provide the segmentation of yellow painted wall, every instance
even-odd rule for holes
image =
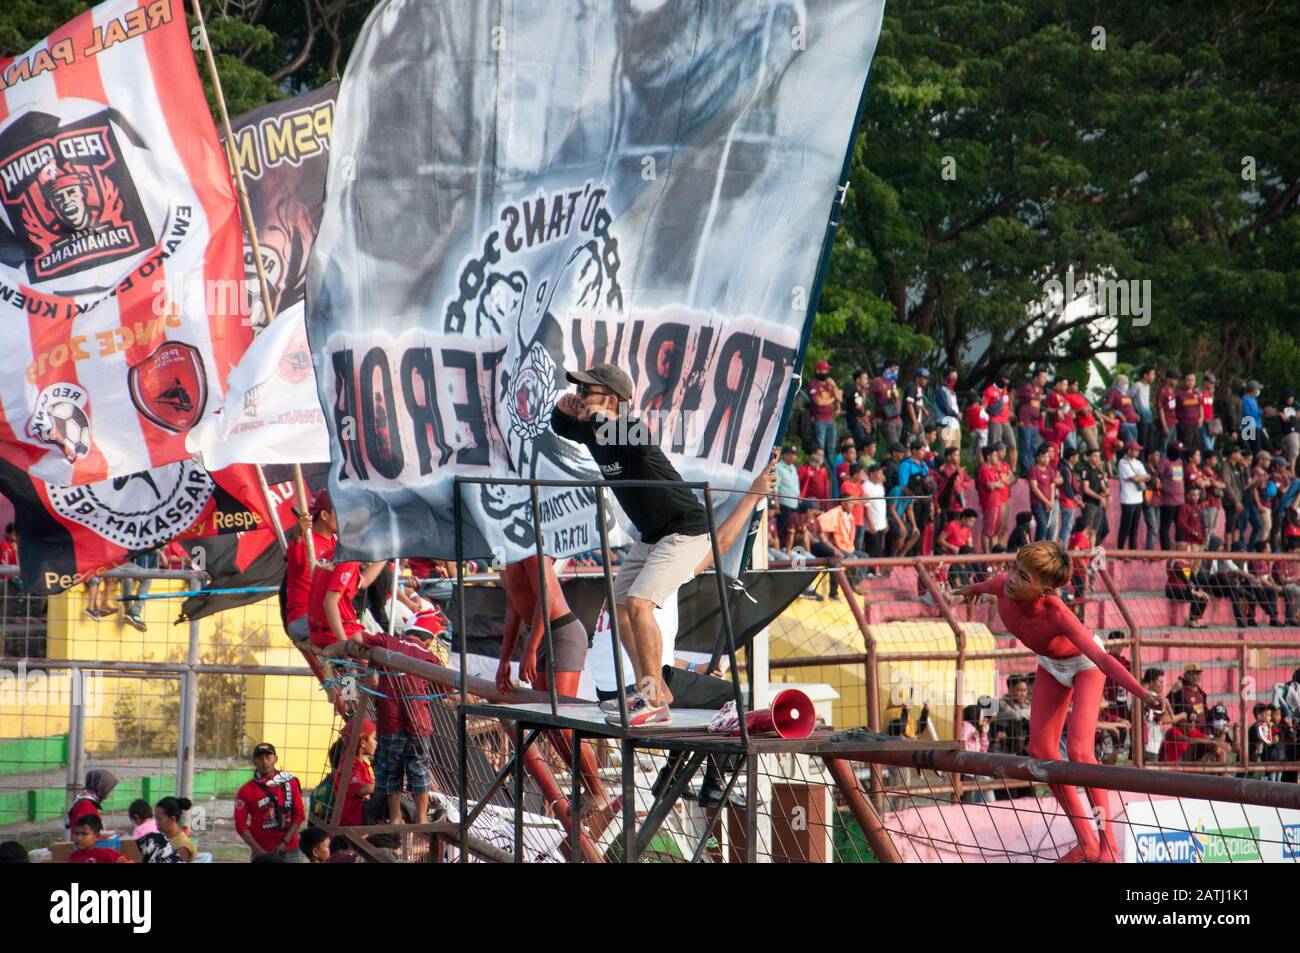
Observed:
[[[865,653],[865,641],[849,608],[843,601],[818,602],[799,598],[770,626],[772,659],[856,654]],[[922,701],[929,700],[932,720],[941,739],[952,738],[955,663],[951,661],[890,662],[879,662],[877,703],[882,731],[887,723],[886,713],[890,706],[910,698],[915,707],[910,714],[914,721]],[[841,694],[834,704],[834,727],[845,728],[866,724],[865,665],[853,663],[773,670],[772,682],[826,682]],[[944,620],[923,619],[870,625],[879,652],[953,651],[956,646],[952,631]],[[965,667],[962,704],[973,704],[981,694],[995,696],[996,671],[992,660],[970,661]],[[994,637],[983,623],[964,623],[968,652],[993,650]]]
[[[256,675],[245,677],[244,749],[250,751],[257,742],[270,741],[279,751],[279,767],[297,775],[306,787],[315,784],[324,773],[327,749],[336,732],[334,711],[313,677]],[[184,662],[188,655],[189,623],[174,624],[182,600],[145,600],[142,615],[149,629],[142,633],[124,624],[121,612],[109,620],[94,621],[84,615],[88,597],[84,586],[49,599],[46,655],[53,659],[115,661]],[[304,660],[285,635],[279,617],[277,599],[272,598],[200,620],[200,662],[304,667]],[[0,738],[43,737],[68,731],[70,676],[67,672],[29,674],[24,688],[0,681]],[[134,696],[140,719],[160,719],[163,702],[179,698],[179,679],[141,678],[107,678],[87,684],[87,748],[95,757],[115,754],[118,742],[114,705],[120,695]],[[177,592],[192,588],[182,580],[153,580],[150,593]],[[41,686],[46,689],[44,698],[30,689]],[[120,595],[117,583],[112,583],[111,597]]]

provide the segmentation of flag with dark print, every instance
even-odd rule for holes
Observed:
[[[273,316],[303,300],[309,253],[321,219],[338,83],[333,81],[311,92],[274,102],[232,118],[234,156],[248,193],[251,216],[257,231],[263,266],[273,300],[268,310],[263,304],[251,244],[245,239],[244,252],[246,286],[250,317],[255,333],[266,325],[268,313]]]
[[[592,481],[600,476],[587,451],[550,430],[551,414],[572,370],[605,360],[626,369],[634,382],[633,408],[647,427],[608,435],[611,440],[654,439],[684,479],[716,487],[719,521],[770,458],[816,304],[816,284],[881,22],[883,0],[773,0],[763,3],[522,0],[407,3],[385,0],[372,11],[354,47],[338,98],[325,210],[308,273],[308,333],[334,461],[330,489],[340,517],[340,555],[345,558],[455,556],[453,486],[456,476]],[[527,487],[463,485],[464,555],[514,562],[534,549],[532,505]],[[599,547],[595,497],[590,489],[544,488],[539,505],[545,551],[558,557]]]
[[[5,346],[0,351],[0,459],[40,481],[65,485],[89,485],[186,460],[185,434],[206,416],[225,389],[225,378],[253,337],[244,307],[241,225],[228,164],[223,156],[196,70],[183,0],[109,0],[80,15],[25,52],[0,62],[0,312]]]
[[[231,534],[268,527],[268,515],[254,467],[240,464],[211,473],[190,459],[89,485],[61,486],[39,482],[6,461],[0,459],[0,489],[13,505],[19,540],[19,560],[24,588],[35,595],[52,595],[77,585],[90,577],[177,539]],[[268,488],[280,525],[293,523],[293,483],[279,481]]]

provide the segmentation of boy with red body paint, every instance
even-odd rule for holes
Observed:
[[[508,694],[514,690],[510,675],[510,665],[524,620],[528,620],[529,632],[519,664],[519,679],[544,692],[549,689],[546,673],[553,663],[545,657],[538,666],[538,657],[545,635],[537,557],[531,556],[505,567],[501,574],[501,583],[508,599],[500,660],[495,680],[499,691]],[[569,607],[553,567],[553,561],[548,555],[544,563],[547,614],[551,623],[555,678],[557,695],[576,697],[588,645],[587,631]],[[604,810],[609,800],[594,757],[589,747],[584,744],[580,756],[581,770],[589,792],[589,809]],[[566,763],[572,759],[571,733],[553,730],[549,735]]]
[[[1037,541],[1021,548],[1010,570],[984,582],[959,588],[954,593],[969,604],[982,595],[996,595],[999,615],[1009,631],[1039,655],[1031,711],[1028,756],[1036,759],[1058,759],[1062,730],[1069,715],[1067,754],[1070,761],[1096,763],[1093,740],[1107,676],[1161,713],[1169,704],[1161,695],[1146,688],[1106,650],[1104,644],[1073,615],[1054,591],[1070,579],[1072,564],[1064,548],[1054,541]],[[1057,862],[1118,862],[1121,855],[1112,830],[1109,796],[1105,789],[1086,789],[1094,814],[1085,814],[1074,785],[1051,785],[1051,789],[1076,832],[1077,844]]]

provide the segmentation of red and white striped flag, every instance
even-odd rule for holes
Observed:
[[[82,484],[130,474],[186,458],[185,434],[208,415],[224,393],[226,377],[253,337],[244,306],[241,224],[228,166],[223,156],[196,71],[182,0],[110,0],[79,16],[25,53],[0,62],[0,329],[0,456],[36,478],[53,484]]]

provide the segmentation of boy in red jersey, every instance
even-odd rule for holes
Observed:
[[[132,863],[127,857],[113,848],[98,845],[97,840],[103,829],[102,821],[98,814],[85,814],[73,824],[71,832],[74,850],[69,853],[68,862],[80,864],[99,863]]]
[[[315,556],[318,563],[328,563],[332,561],[337,542],[335,513],[327,490],[322,489],[316,493],[311,503],[308,516],[303,517],[299,536],[290,543],[286,552],[285,605],[286,632],[296,644],[307,640],[310,634],[308,613],[311,588],[314,567],[308,563],[304,534],[311,532]]]
[[[969,604],[982,595],[996,595],[999,615],[1008,630],[1039,656],[1031,710],[1028,756],[1039,759],[1058,759],[1062,731],[1068,715],[1070,722],[1067,743],[1068,760],[1096,764],[1093,742],[1107,676],[1149,705],[1163,712],[1167,704],[1164,698],[1143,686],[1070,611],[1054,591],[1070,580],[1071,564],[1065,549],[1057,542],[1043,540],[1021,547],[1010,570],[986,581],[955,590],[955,594]],[[1058,862],[1117,862],[1121,859],[1110,822],[1110,800],[1106,789],[1092,788],[1087,791],[1094,813],[1085,814],[1074,785],[1051,785],[1051,790],[1076,831],[1077,843]]]
[[[318,567],[313,574],[308,613],[311,645],[326,650],[326,654],[341,654],[341,645],[363,630],[355,611],[353,601],[359,591],[369,586],[383,570],[385,562],[378,561],[364,565],[357,562],[342,562],[330,568]]]

